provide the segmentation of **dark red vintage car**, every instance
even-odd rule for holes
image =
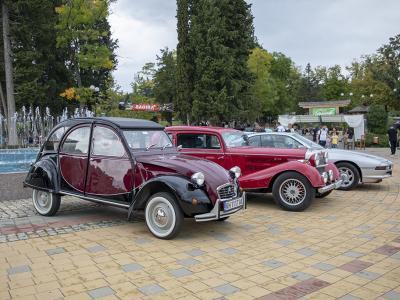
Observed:
[[[128,209],[128,219],[135,211],[144,211],[146,223],[152,234],[159,238],[170,239],[177,235],[183,224],[183,217],[193,217],[197,221],[224,220],[234,213],[245,207],[245,195],[239,187],[237,179],[240,175],[235,168],[231,172],[210,161],[185,155],[178,152],[161,125],[150,121],[121,118],[80,118],[62,122],[53,129],[40,151],[25,180],[24,185],[33,188],[33,204],[39,215],[52,216],[59,210],[61,196],[66,195],[76,196],[83,199],[116,206]]]
[[[305,149],[280,149],[253,147],[249,145],[247,137],[243,132],[228,128],[193,126],[176,126],[165,128],[175,144],[181,152],[213,161],[228,169],[238,166],[243,174],[239,179],[240,184],[243,189],[250,192],[272,192],[275,200],[283,209],[294,211],[301,211],[309,206],[314,197],[325,197],[334,189],[340,187],[342,181],[339,177],[339,172],[333,164],[328,162],[327,154],[323,151],[309,151]]]

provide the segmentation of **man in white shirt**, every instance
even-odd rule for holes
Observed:
[[[285,132],[285,128],[286,127],[282,126],[278,121],[276,131],[279,132]]]
[[[327,146],[326,145],[326,143],[328,135],[328,130],[326,126],[325,125],[319,130],[317,136],[318,134],[319,145],[321,145],[323,147]]]

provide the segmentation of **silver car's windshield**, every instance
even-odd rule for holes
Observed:
[[[155,148],[172,148],[172,143],[168,135],[162,130],[124,130],[124,135],[130,148],[134,150],[143,150],[143,149],[147,150]]]
[[[241,132],[231,131],[226,131],[221,133],[226,146],[229,148],[240,147],[244,146],[248,146],[249,144],[248,140],[246,135]]]
[[[291,134],[298,140],[309,148],[318,149],[324,149],[323,147],[312,141],[296,133]]]

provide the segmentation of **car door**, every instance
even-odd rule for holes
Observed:
[[[186,154],[195,156],[213,161],[223,166],[223,163],[225,158],[224,154],[219,137],[215,134],[209,133],[177,133],[177,145],[183,146],[181,152]]]
[[[126,151],[122,141],[118,135],[112,128],[101,125],[95,125],[93,128],[91,151],[89,161],[85,193],[89,196],[112,198],[114,200],[118,200],[129,201],[129,194],[133,188],[133,174],[131,161]]]
[[[89,141],[90,138],[91,124],[81,125],[72,129],[63,140],[59,152],[60,185],[62,190],[79,194],[84,193],[85,189],[87,167],[88,163]]]

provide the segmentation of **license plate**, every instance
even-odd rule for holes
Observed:
[[[236,198],[238,199],[233,199],[228,201],[224,201],[223,203],[224,211],[226,211],[237,208],[238,207],[243,206],[244,202],[243,198]]]

